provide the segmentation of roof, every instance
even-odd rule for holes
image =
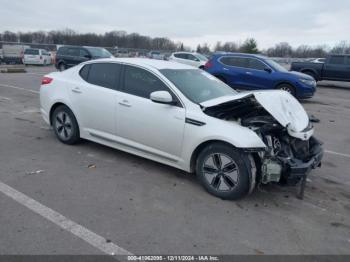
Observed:
[[[165,69],[195,69],[195,67],[174,62],[144,58],[106,58],[108,59],[103,59],[93,60],[89,61],[92,63],[97,61],[100,62],[116,62],[134,65],[137,65],[149,68],[154,68],[158,70]]]
[[[251,57],[266,58],[266,57],[260,54],[254,54],[244,53],[226,52],[218,52],[213,54],[216,56],[236,56],[247,57]]]

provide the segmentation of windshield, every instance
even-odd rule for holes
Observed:
[[[88,49],[92,56],[96,58],[108,58],[112,57],[112,54],[105,49],[104,48],[90,47],[86,47],[86,49]]]
[[[208,61],[208,58],[205,56],[201,54],[197,53],[196,56],[196,57],[202,61],[206,61],[204,62]]]
[[[269,64],[274,70],[281,72],[288,72],[288,70],[278,63],[274,61],[271,59],[266,59],[265,62]]]
[[[196,103],[201,103],[213,99],[224,96],[228,96],[238,94],[233,89],[219,80],[215,77],[207,73],[202,70],[196,69],[164,69],[159,71],[170,80],[187,98]]]

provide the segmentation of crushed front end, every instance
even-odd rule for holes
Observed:
[[[321,162],[323,155],[322,143],[313,136],[313,128],[311,124],[304,130],[300,132],[294,132],[288,127],[282,127],[272,116],[256,116],[242,120],[242,125],[247,127],[255,131],[265,143],[267,149],[257,152],[261,166],[259,177],[261,183],[266,184],[273,182],[290,185],[295,185],[301,182],[302,188],[307,176],[311,170],[321,166]],[[300,197],[302,197],[303,191],[301,187]]]
[[[265,184],[273,182],[288,185],[300,185],[300,190],[298,196],[302,199],[304,190],[306,179],[311,170],[321,166],[321,162],[323,155],[322,143],[313,136],[314,130],[305,111],[296,99],[285,93],[269,92],[261,93],[252,93],[238,99],[229,101],[205,108],[204,112],[209,115],[224,120],[237,122],[241,125],[248,128],[253,131],[259,136],[266,146],[265,148],[257,149],[246,148],[245,151],[254,154],[257,168],[256,181]]]

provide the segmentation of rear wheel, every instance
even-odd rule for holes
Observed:
[[[67,69],[66,65],[64,63],[60,63],[59,66],[59,71],[63,71]]]
[[[71,145],[74,144],[78,143],[80,140],[80,136],[79,127],[75,117],[71,110],[66,106],[62,105],[56,108],[53,113],[52,116],[51,122],[56,136],[62,143]]]
[[[199,180],[205,189],[211,194],[222,199],[226,199],[235,200],[244,197],[249,192],[250,184],[250,166],[248,156],[237,151],[234,147],[221,143],[214,143],[206,147],[199,155],[196,164],[196,172]]]
[[[282,84],[278,86],[278,89],[285,91],[289,93],[294,96],[296,96],[296,92],[294,87],[292,85],[286,84]]]

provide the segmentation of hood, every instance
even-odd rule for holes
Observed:
[[[236,95],[230,96],[226,96],[214,99],[204,102],[200,104],[205,110],[212,107],[217,107],[221,105],[240,103],[244,102],[244,100],[254,97],[257,102],[272,116],[284,127],[288,128],[288,130],[295,132],[300,132],[304,130],[308,127],[309,123],[309,119],[307,114],[301,104],[290,94],[288,92],[276,90],[272,90],[270,91],[249,92],[239,93]]]
[[[300,78],[310,80],[314,80],[312,77],[306,74],[294,71],[291,71],[287,73],[293,75],[296,77],[300,79]]]

